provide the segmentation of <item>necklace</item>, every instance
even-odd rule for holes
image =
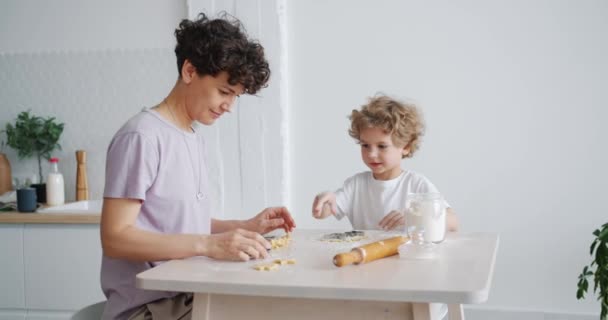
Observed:
[[[198,174],[195,180],[195,185],[198,186],[198,191],[196,194],[196,199],[200,201],[203,197],[203,194],[201,190],[201,171],[200,158],[201,160],[200,147],[198,142],[198,138],[195,133],[196,144],[197,148],[197,154]],[[176,118],[170,106],[164,98],[163,102],[167,107],[174,121],[178,125],[178,129],[181,131],[183,140],[188,152],[190,162],[193,172],[196,171],[192,155],[185,133],[179,127],[179,123]]]

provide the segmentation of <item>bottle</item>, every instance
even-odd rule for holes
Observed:
[[[83,150],[77,150],[76,153],[77,166],[76,181],[76,201],[87,200],[89,199],[88,186],[87,176],[86,171],[86,152]]]
[[[48,175],[46,185],[47,205],[52,206],[64,204],[65,197],[64,182],[63,175],[59,172],[58,167],[58,158],[51,158],[50,161],[52,168]]]

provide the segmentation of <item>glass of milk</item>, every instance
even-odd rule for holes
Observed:
[[[439,193],[409,193],[406,197],[404,212],[405,216],[405,230],[408,231],[408,235],[411,239],[414,235],[409,235],[409,230],[424,230],[424,240],[428,242],[439,243],[443,241],[445,237],[446,227],[446,205],[442,195]]]

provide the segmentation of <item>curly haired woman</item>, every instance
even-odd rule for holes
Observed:
[[[135,275],[167,260],[201,256],[224,260],[247,260],[267,257],[270,244],[260,235],[279,228],[291,231],[296,225],[287,209],[283,207],[267,208],[249,220],[219,220],[211,218],[208,177],[204,138],[191,126],[195,120],[205,125],[213,125],[226,112],[230,112],[235,100],[242,94],[254,94],[266,85],[271,75],[262,45],[248,39],[238,20],[225,16],[218,19],[210,19],[202,13],[195,21],[183,20],[175,31],[178,78],[173,88],[161,103],[132,117],[115,134],[107,151],[105,188],[101,224],[102,251],[101,284],[107,299],[103,319],[189,319],[192,307],[192,294],[142,290],[135,287]]]

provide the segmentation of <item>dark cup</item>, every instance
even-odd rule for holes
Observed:
[[[46,203],[46,183],[36,183],[38,184],[34,184],[30,185],[30,187],[35,189],[36,191],[37,198],[37,202],[44,204]]]
[[[33,188],[23,188],[17,190],[17,208],[19,212],[34,212],[37,207],[37,201],[36,190]]]

